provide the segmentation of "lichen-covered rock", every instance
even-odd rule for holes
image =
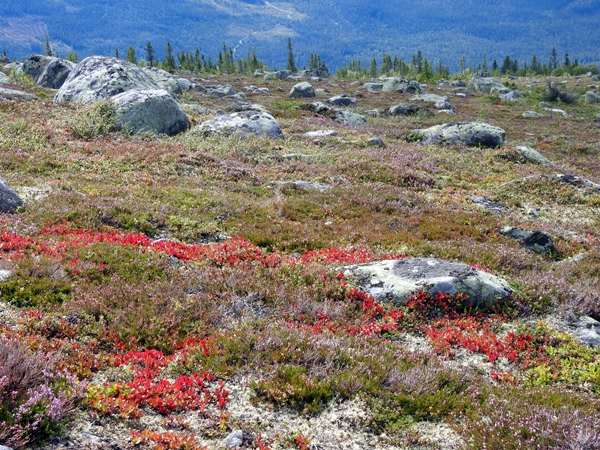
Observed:
[[[303,136],[312,138],[321,137],[328,137],[337,136],[337,132],[334,130],[319,130],[315,131],[312,131],[304,133]]]
[[[417,95],[412,97],[409,101],[418,101],[428,103],[449,102],[449,98],[446,96],[442,96],[435,94],[420,94],[422,95]]]
[[[384,84],[385,83],[368,82],[363,85],[364,88],[373,93],[376,92],[381,92],[383,88]]]
[[[392,77],[394,78],[387,79],[383,85],[381,90],[384,92],[391,93],[397,92],[402,93],[408,93],[413,94],[420,93],[424,90],[421,85],[418,81],[414,80],[406,80],[396,77]]]
[[[514,101],[523,98],[523,95],[518,91],[514,90],[513,91],[509,91],[509,92],[504,94],[500,94],[499,98],[504,101]]]
[[[10,213],[15,211],[19,207],[23,204],[22,200],[17,194],[8,184],[1,176],[0,179],[0,213]]]
[[[365,117],[359,114],[344,110],[338,110],[335,114],[335,120],[340,123],[346,125],[358,127],[356,126],[363,126],[367,124],[367,121]]]
[[[155,82],[155,83],[163,89],[168,91],[173,96],[181,94],[184,90],[188,90],[187,85],[186,87],[185,83],[180,82],[178,78],[172,75],[168,72],[163,70],[156,67],[147,67],[142,69],[146,74],[150,76]]]
[[[157,89],[161,88],[149,74],[136,65],[116,58],[97,56],[93,56],[85,59],[76,65],[54,98],[54,102],[71,101],[82,103],[88,103],[112,97],[132,89]]]
[[[230,85],[219,85],[215,86],[206,86],[206,91],[208,95],[219,97],[223,97],[232,96],[236,94],[235,89]]]
[[[533,163],[543,165],[554,165],[551,161],[546,158],[533,148],[525,146],[518,146],[514,149],[519,152],[524,158]]]
[[[356,98],[350,96],[346,94],[342,94],[342,95],[335,96],[327,100],[327,103],[334,106],[355,106],[357,102]]]
[[[498,231],[501,235],[506,236],[519,241],[522,246],[526,249],[541,254],[556,253],[557,251],[553,244],[552,238],[550,234],[546,232],[537,230],[524,230],[516,227],[507,226],[499,228]]]
[[[289,98],[310,98],[316,96],[315,91],[312,85],[308,82],[300,82],[293,86],[289,94]]]
[[[389,108],[388,113],[389,115],[394,116],[401,115],[406,116],[410,116],[415,115],[420,112],[428,113],[429,112],[426,108],[419,105],[402,103],[402,104],[395,105]]]
[[[32,77],[34,81],[37,81],[40,76],[44,71],[47,65],[52,61],[59,58],[49,56],[41,55],[35,54],[37,55],[32,55],[26,60],[23,63],[20,67],[20,71]]]
[[[392,302],[397,305],[402,305],[404,301],[412,295],[420,291],[424,291],[430,294],[444,293],[449,294],[467,294],[473,305],[478,307],[492,305],[498,300],[510,296],[512,290],[507,282],[501,278],[463,263],[447,261],[433,258],[408,258],[397,260],[389,260],[372,263],[349,266],[342,269],[345,275],[380,302]]]
[[[584,94],[584,100],[588,103],[600,103],[600,94],[596,91],[589,91]]]
[[[579,318],[577,326],[577,331],[575,336],[579,341],[585,345],[593,347],[600,347],[600,322],[599,322],[592,318],[587,316],[583,316]]]
[[[478,92],[483,92],[490,93],[495,88],[499,92],[506,92],[505,89],[507,89],[498,79],[494,78],[487,72],[483,71],[479,71],[472,77],[467,86],[467,90]]]
[[[522,115],[522,117],[526,118],[535,119],[539,119],[543,117],[542,115],[534,111],[525,111]]]
[[[10,84],[11,81],[9,77],[2,72],[0,72],[0,85],[3,84]]]
[[[67,60],[57,58],[53,58],[45,67],[43,71],[37,79],[36,84],[47,88],[58,89],[62,86],[76,65],[72,62]]]
[[[230,115],[226,114],[218,116],[203,123],[193,129],[192,132],[213,133],[218,134],[248,136],[246,135],[266,136],[273,138],[282,138],[283,134],[279,123],[268,113],[256,111],[242,111]]]
[[[116,125],[134,134],[146,132],[153,132],[172,136],[187,130],[190,124],[188,119],[182,108],[166,90],[160,89],[132,89],[111,98],[117,107],[116,116]]]
[[[447,124],[437,125],[429,128],[413,130],[407,138],[412,141],[418,141],[425,145],[436,144],[465,145],[470,146],[491,147],[494,148],[504,145],[505,131],[502,129],[483,122],[456,122]]]

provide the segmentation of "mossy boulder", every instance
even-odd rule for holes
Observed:
[[[241,111],[229,115],[227,114],[221,115],[207,121],[194,128],[192,131],[202,133],[246,136],[250,135],[261,136],[267,136],[271,138],[282,138],[283,134],[279,123],[269,113],[257,111]]]

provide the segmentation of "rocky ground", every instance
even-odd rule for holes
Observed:
[[[136,71],[125,89],[122,63],[110,58],[108,72],[121,74],[117,86],[108,78],[97,84],[91,74],[106,62],[98,59],[66,69],[72,71],[59,91],[40,85],[50,78],[43,61],[32,61],[33,78],[11,72],[0,89],[0,334],[0,357],[4,363],[0,380],[15,378],[18,366],[39,374],[18,385],[24,396],[0,397],[0,419],[14,421],[12,430],[0,425],[0,443],[16,448],[162,449],[233,448],[363,449],[444,448],[599,448],[600,387],[599,216],[599,106],[592,77],[494,79],[488,76],[423,83],[391,78],[373,80],[279,79],[286,74],[172,76],[158,71]],[[10,413],[39,390],[41,426]],[[552,92],[571,95],[554,102]]]

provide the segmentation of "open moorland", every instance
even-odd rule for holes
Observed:
[[[0,102],[0,174],[24,201],[15,212],[0,214],[0,442],[12,448],[61,449],[435,449],[600,449],[600,341],[592,338],[600,316],[600,103],[549,101],[546,79],[501,79],[506,86],[520,91],[524,98],[501,100],[497,94],[458,91],[450,83],[430,84],[426,93],[448,96],[458,115],[440,111],[406,93],[373,92],[357,81],[331,78],[312,82],[317,98],[289,98],[294,81],[219,74],[196,81],[202,84],[229,85],[269,111],[283,129],[283,138],[185,132],[172,136],[115,132],[108,104],[54,103],[55,91],[36,86],[24,76],[13,78],[7,88],[24,91],[31,97],[3,93]],[[349,274],[347,266],[414,257],[456,261],[507,280],[510,295],[492,304],[474,305],[466,295],[418,292],[402,301],[381,301]],[[483,122],[506,130],[504,144],[496,148],[419,142],[415,130],[452,122]],[[211,96],[203,91],[186,91],[178,97],[193,126],[241,107],[233,98]],[[307,105],[341,94],[356,98],[356,105],[344,108],[367,117],[366,126],[347,126]],[[586,76],[551,79],[557,90],[581,96],[598,82]],[[505,226],[552,237],[552,245],[540,252],[509,235]],[[403,102],[422,106],[409,115],[390,115],[388,110]],[[304,135],[317,130],[333,130],[320,136]],[[522,117],[527,110],[539,113],[539,118]]]

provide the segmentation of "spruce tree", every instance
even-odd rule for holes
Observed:
[[[118,59],[119,59],[119,52],[117,47],[115,50],[115,58]]]
[[[295,60],[293,52],[293,49],[290,36],[289,38],[288,36],[288,42],[287,47],[288,51],[288,55],[287,70],[291,71],[292,72],[297,72],[298,70]]]
[[[137,64],[137,58],[135,50],[133,47],[134,46],[129,46],[126,53],[126,60],[131,63],[136,64]]]
[[[150,41],[148,41],[145,48],[146,52],[146,56],[145,58],[148,63],[148,64],[152,68],[155,60],[154,50],[152,46]]]
[[[44,47],[44,55],[47,56],[53,56],[53,52],[50,44],[49,37],[48,35],[45,36]]]
[[[170,42],[167,42],[165,50],[165,53],[163,61],[163,69],[171,73],[175,71],[176,65],[175,58],[173,54],[173,50],[171,45]]]

